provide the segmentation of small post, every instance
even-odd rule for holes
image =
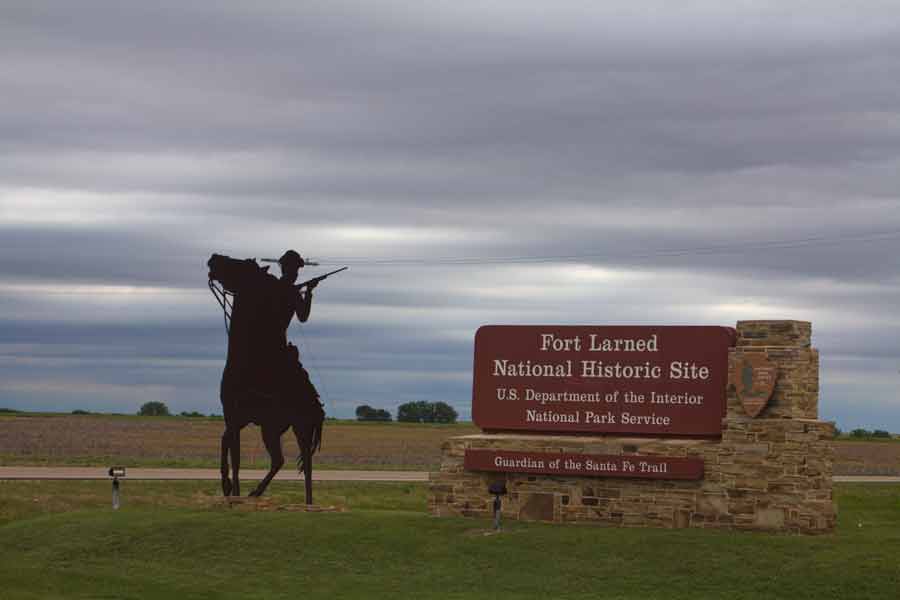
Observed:
[[[124,477],[126,473],[125,467],[111,467],[108,472],[109,476],[113,477],[112,486],[112,506],[114,510],[118,510],[120,506],[120,486],[119,477]]]
[[[498,482],[500,481],[492,483],[489,487],[489,493],[494,494],[495,497],[493,501],[494,523],[494,531],[500,531],[501,517],[501,512],[502,505],[501,496],[506,494],[507,490],[504,482]]]

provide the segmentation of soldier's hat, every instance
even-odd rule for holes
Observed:
[[[293,267],[302,268],[305,264],[303,259],[295,250],[288,250],[277,260],[282,268],[288,267]]]

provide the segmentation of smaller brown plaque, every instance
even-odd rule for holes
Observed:
[[[547,453],[477,449],[465,450],[464,465],[466,470],[522,473],[571,476],[692,480],[703,479],[704,464],[701,459],[634,455],[596,455],[565,453]]]
[[[731,374],[736,393],[747,415],[753,418],[757,417],[767,405],[773,393],[777,376],[777,366],[763,354],[745,354],[741,357]]]

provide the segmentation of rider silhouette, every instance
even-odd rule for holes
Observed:
[[[305,286],[303,291],[298,290],[295,285],[300,269],[304,267],[305,261],[295,250],[287,250],[278,260],[282,273],[274,292],[277,296],[275,307],[277,323],[282,334],[282,347],[287,347],[287,331],[295,313],[300,323],[305,323],[309,319],[312,301],[312,292],[318,282],[314,281]]]
[[[229,340],[241,340],[235,343],[229,342],[229,356],[223,378],[223,390],[242,389],[251,391],[256,398],[265,397],[273,400],[283,386],[285,355],[289,346],[287,331],[295,314],[300,322],[308,321],[312,300],[312,292],[318,281],[312,281],[300,289],[295,285],[300,270],[306,263],[295,250],[287,250],[278,261],[282,272],[280,279],[262,269],[251,259],[242,261],[215,254],[210,261],[211,279],[222,280],[225,287],[237,292],[234,302],[234,315],[241,314],[243,318],[235,319],[229,334]],[[217,266],[215,277],[212,272],[214,262]]]

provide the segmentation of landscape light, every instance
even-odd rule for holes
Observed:
[[[125,477],[126,473],[125,467],[117,466],[110,467],[108,473],[110,477],[113,477],[112,486],[112,505],[114,510],[118,509],[120,505],[120,486],[119,477]]]
[[[501,508],[501,496],[507,494],[507,490],[504,482],[498,481],[489,485],[489,492],[495,496],[493,503],[494,517],[494,528],[497,532],[500,530]]]

